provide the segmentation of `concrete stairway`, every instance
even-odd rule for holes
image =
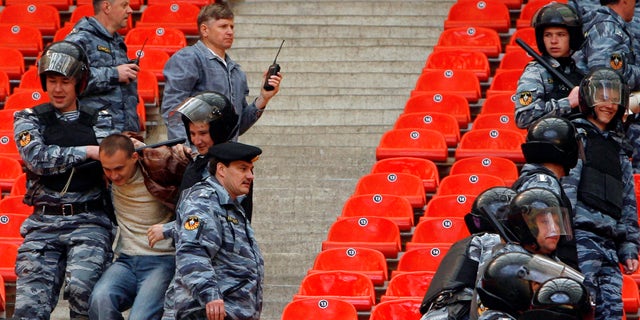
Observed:
[[[278,59],[284,75],[281,91],[271,102],[259,122],[239,140],[260,146],[265,152],[257,164],[254,201],[255,211],[253,225],[266,260],[266,282],[263,320],[279,320],[282,309],[297,291],[301,280],[312,264],[330,225],[341,212],[342,205],[352,192],[358,179],[369,171],[375,160],[375,149],[383,132],[389,129],[402,110],[428,55],[439,37],[445,16],[454,0],[388,1],[325,1],[319,0],[295,1],[260,0],[235,2],[236,41],[230,53],[248,74],[252,94],[258,92],[262,74],[271,63],[282,38],[286,41]]]

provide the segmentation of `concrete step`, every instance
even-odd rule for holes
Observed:
[[[412,60],[375,62],[367,61],[322,61],[298,61],[297,56],[295,60],[286,60],[279,59],[278,63],[280,64],[282,73],[287,77],[291,72],[300,73],[307,73],[321,75],[324,77],[339,74],[347,74],[360,72],[377,73],[411,74],[416,79],[424,66],[427,57],[431,51],[422,53],[426,57],[421,60],[417,57]],[[251,74],[255,73],[261,76],[267,69],[274,60],[268,61],[250,61],[242,63],[242,69],[247,73]],[[273,51],[274,56],[276,51]]]
[[[295,110],[279,110],[275,101],[264,114],[260,120],[261,125],[323,125],[349,126],[354,125],[358,126],[367,125],[387,125],[391,126],[395,121],[402,111],[400,107],[394,110],[376,110],[366,109],[366,106],[354,106],[352,109],[344,110],[337,109],[333,110],[326,110],[318,109],[301,111]],[[398,104],[403,106],[403,103]]]
[[[421,16],[425,17],[431,15],[437,17],[442,17],[448,14],[449,9],[456,0],[435,1],[431,0],[425,1],[405,1],[401,0],[383,1],[292,1],[288,0],[274,1],[253,0],[255,1],[243,1],[236,4],[234,8],[238,15],[264,15],[267,11],[270,16],[291,15],[307,16],[322,15],[331,15],[338,16],[351,15],[374,16]]]
[[[393,45],[386,46],[366,47],[342,46],[309,48],[288,46],[283,48],[277,60],[281,63],[292,61],[300,62],[309,61],[313,62],[318,61],[326,62],[339,61],[346,62],[344,61],[364,62],[369,61],[373,63],[391,61],[426,61],[429,52],[433,51],[433,46],[412,46],[408,45],[400,47]],[[277,49],[273,48],[236,48],[229,51],[230,56],[241,63],[261,61],[267,62],[267,66],[273,62]]]
[[[377,110],[382,110],[389,109],[402,111],[409,96],[409,91],[396,95],[387,95],[381,96],[372,94],[370,95],[350,95],[346,94],[336,95],[294,95],[298,89],[292,90],[283,88],[279,94],[270,101],[265,112],[270,112],[274,110],[323,110],[327,111],[332,110],[341,110],[353,108],[356,106],[365,106],[371,112],[377,112]]]
[[[289,14],[284,18],[277,15],[275,20],[273,15],[246,15],[240,16],[234,19],[235,24],[242,27],[237,30],[247,25],[256,24],[299,25],[297,26],[316,25],[353,26],[374,26],[378,27],[382,26],[393,27],[403,26],[430,27],[442,28],[442,24],[439,20],[432,18],[433,14],[419,15],[391,16],[355,15],[343,15],[339,16],[331,15],[295,15]]]
[[[435,43],[433,38],[399,38],[383,37],[381,38],[324,38],[320,39],[314,38],[286,38],[283,47],[283,52],[289,47],[308,48],[353,46],[360,47],[393,46],[401,47],[406,45],[417,46],[431,46]],[[271,48],[274,56],[277,51],[283,38],[269,37],[258,38],[250,37],[243,37],[236,34],[232,49],[249,48]]]
[[[439,28],[435,28],[411,26],[398,26],[393,28],[386,26],[354,26],[332,25],[309,25],[263,24],[255,23],[236,30],[236,34],[241,37],[249,37],[283,39],[292,38],[315,38],[320,39],[328,37],[341,39],[344,38],[381,38],[385,37],[398,38],[422,38],[424,37],[437,39],[443,29]]]
[[[374,88],[379,87],[405,89],[408,94],[415,86],[417,75],[411,74],[381,73],[371,73],[365,71],[358,73],[337,73],[333,74],[325,73],[289,72],[280,87],[286,87],[294,89],[301,87],[314,87],[318,88],[326,86],[335,87],[346,89],[353,88]],[[247,73],[248,79],[259,79],[263,77],[263,72]]]

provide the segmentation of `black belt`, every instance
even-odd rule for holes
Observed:
[[[102,201],[98,200],[93,200],[88,202],[78,203],[72,203],[53,205],[34,205],[34,213],[46,215],[55,215],[70,216],[76,214],[95,211],[98,210],[105,210]]]

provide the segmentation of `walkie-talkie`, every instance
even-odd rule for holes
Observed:
[[[149,38],[145,38],[145,39],[142,44],[141,49],[136,52],[136,59],[132,60],[131,63],[133,63],[139,66],[140,58],[141,58],[143,54],[143,50],[146,43],[148,39]]]
[[[273,63],[269,68],[267,73],[263,87],[266,91],[271,91],[275,89],[274,87],[268,84],[268,82],[269,78],[273,75],[278,75],[276,74],[280,71],[280,67],[278,63],[277,65],[277,58],[283,45],[285,41],[286,40],[282,40],[282,42],[276,55]]]

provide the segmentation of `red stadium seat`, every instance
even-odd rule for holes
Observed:
[[[143,97],[139,94],[139,101],[136,110],[139,118],[140,126],[140,131],[146,131],[146,118],[147,120],[146,113],[146,108]]]
[[[0,156],[3,156],[15,159],[22,163],[22,160],[18,152],[17,146],[14,138],[14,134],[13,130],[0,130]]]
[[[486,55],[480,52],[476,51],[461,50],[451,49],[432,52],[427,59],[423,72],[438,69],[468,70],[474,72],[480,81],[487,81],[490,75],[490,66],[489,61]]]
[[[512,50],[512,51],[505,53],[501,60],[498,68],[496,72],[501,72],[507,70],[518,70],[523,71],[526,66],[529,62],[533,61],[533,59],[526,51],[522,50]]]
[[[476,1],[468,0],[466,1],[458,1],[453,4],[450,9],[444,24],[445,29],[460,27],[484,27],[493,29],[500,33],[504,33],[508,31],[510,27],[510,17],[509,8],[503,3],[497,0],[478,0]]]
[[[480,173],[462,173],[460,174],[451,174],[443,178],[437,191],[436,195],[461,195],[459,194],[473,195],[477,196],[488,188],[496,186],[507,186],[502,178],[490,174]]]
[[[72,0],[27,0],[29,1],[21,0],[5,0],[5,6],[8,6],[16,4],[22,4],[26,2],[33,4],[41,5],[45,4],[46,5],[50,5],[54,7],[60,11],[68,11],[70,6],[74,4]]]
[[[19,246],[20,245],[12,241],[5,242],[0,240],[0,278],[3,278],[5,282],[15,282],[17,278],[15,271],[15,267],[17,252]]]
[[[433,161],[426,159],[410,157],[399,157],[395,158],[388,158],[377,161],[372,168],[371,173],[395,173],[399,172],[412,174],[420,177],[423,181],[425,192],[434,192],[439,184],[439,172],[437,166]]]
[[[508,43],[505,48],[505,53],[516,51],[523,51],[523,49],[514,41],[518,38],[520,38],[538,53],[537,45],[534,28],[530,27],[525,28],[517,29],[512,35]]]
[[[129,3],[129,4],[132,9],[132,10],[136,11],[140,10],[143,0],[130,0]],[[87,5],[91,5],[93,1],[94,0],[76,0],[77,7],[78,6]],[[186,0],[178,0],[181,1],[188,1]],[[177,0],[172,0],[175,1]]]
[[[0,48],[0,71],[5,71],[9,78],[15,80],[19,79],[25,70],[24,57],[21,51],[15,48]]]
[[[354,195],[377,194],[388,195],[386,194],[402,196],[407,199],[411,204],[413,208],[422,209],[426,203],[426,193],[423,186],[423,183],[420,177],[405,173],[370,173],[362,176],[358,181],[355,188]]]
[[[456,160],[469,157],[482,156],[494,156],[507,158],[515,162],[524,162],[524,156],[521,149],[521,144],[525,143],[525,139],[521,133],[516,131],[510,130],[486,129],[478,129],[466,132],[462,137],[458,147],[455,152],[455,156]]]
[[[37,68],[35,66],[31,66],[30,68],[23,73],[20,79],[20,83],[18,87],[14,88],[14,93],[25,91],[31,93],[35,91],[41,92],[43,88],[40,79]]]
[[[11,94],[7,99],[3,108],[6,109],[19,110],[33,107],[50,101],[49,96],[44,92],[40,89],[36,89],[32,90],[21,90],[18,92]]]
[[[25,219],[29,216],[28,215],[22,214],[0,212],[0,242],[14,242],[18,244],[23,242],[23,238],[20,233],[20,228]]]
[[[318,319],[329,320],[358,320],[358,314],[354,306],[350,303],[339,299],[320,297],[311,298],[296,300],[289,302],[285,307],[282,314],[281,320],[314,320]]]
[[[397,268],[392,273],[391,277],[393,278],[403,273],[421,271],[429,271],[435,273],[442,259],[448,251],[450,246],[432,245],[407,251],[400,255]]]
[[[444,136],[441,132],[429,129],[393,129],[384,133],[376,150],[376,159],[379,160],[392,157],[417,157],[439,162],[443,162],[447,160],[448,154],[447,144]]]
[[[10,81],[9,77],[6,72],[2,71],[0,71],[0,101],[5,101],[8,96],[9,96],[10,92]]]
[[[495,94],[491,96],[486,98],[480,110],[480,114],[500,113],[504,113],[515,114],[515,95],[507,93],[503,93],[501,94]]]
[[[517,89],[517,85],[520,78],[522,74],[522,70],[506,70],[496,74],[491,82],[490,86],[486,92],[486,97],[490,97],[494,95],[502,93],[509,94],[515,94]]]
[[[460,139],[460,129],[456,118],[451,115],[444,113],[434,113],[430,112],[424,113],[407,113],[401,114],[395,122],[394,129],[429,129],[441,132],[445,138],[446,143],[448,147],[455,147]]]
[[[636,314],[640,306],[640,299],[639,290],[637,285],[633,278],[629,275],[623,274],[622,292],[622,296],[624,311],[629,314]]]
[[[379,251],[389,258],[395,258],[400,250],[400,233],[397,225],[388,219],[380,217],[352,217],[338,220],[333,223],[330,228],[326,240],[322,242],[322,250],[333,249],[331,248],[360,247],[374,249]]]
[[[498,0],[500,1],[506,5],[510,9],[520,9],[522,6],[523,1],[521,0]]]
[[[417,299],[399,299],[395,300],[382,302],[373,307],[369,320],[378,320],[401,319],[419,319],[421,316],[420,310],[421,300]]]
[[[481,96],[481,87],[478,79],[472,71],[464,70],[439,69],[422,72],[411,95],[419,94],[422,92],[445,93],[456,94],[463,96],[470,102],[477,102]]]
[[[483,53],[490,57],[497,58],[502,51],[502,42],[497,31],[489,28],[477,27],[458,27],[444,30],[441,34],[435,47],[434,46],[434,51],[454,48],[456,49],[478,51]]]
[[[6,303],[7,299],[6,294],[5,285],[3,277],[0,276],[0,312],[5,312],[6,310]]]
[[[342,213],[337,219],[342,219],[352,217],[374,216],[387,218],[395,223],[401,231],[408,231],[414,226],[414,216],[413,209],[409,201],[404,197],[395,195],[367,194],[359,195],[349,197],[343,206]]]
[[[14,115],[15,111],[16,110],[5,109],[0,109],[0,130],[13,130]]]
[[[519,171],[516,164],[511,160],[498,157],[480,156],[478,157],[472,157],[456,160],[450,168],[449,175],[462,174],[488,174],[502,178],[507,186],[511,186],[519,176]]]
[[[411,241],[407,242],[405,249],[406,251],[414,249],[426,247],[430,245],[438,245],[449,246],[453,244],[453,243],[470,235],[465,223],[464,218],[460,217],[448,217],[444,218],[438,217],[424,217],[418,224],[415,229],[412,236]]]
[[[94,16],[94,10],[92,4],[87,4],[81,5],[79,4],[72,13],[70,19],[66,23],[64,27],[70,27],[69,32],[75,24],[84,17],[89,17]],[[124,36],[128,33],[128,31],[132,29],[133,25],[133,20],[131,15],[129,15],[126,26],[118,30],[118,33]],[[133,9],[133,2],[137,2],[134,0],[129,2]],[[143,1],[139,0],[137,1]]]
[[[7,25],[9,24],[0,24],[0,47],[14,48],[20,50],[24,56],[35,57],[43,50],[43,42],[42,33],[36,28],[32,26],[21,24]]]
[[[529,0],[522,8],[519,16],[516,22],[516,28],[520,29],[523,28],[531,27],[532,18],[539,9],[545,5],[553,2],[560,3],[567,3],[567,0]]]
[[[24,1],[20,1],[20,3],[6,6],[4,8],[0,14],[0,24],[13,25],[28,25],[37,28],[44,36],[53,36],[60,27],[60,16],[58,10],[54,6],[43,4],[24,3]]]
[[[335,270],[352,271],[360,272],[366,275],[370,278],[374,285],[383,285],[388,278],[387,263],[384,255],[378,250],[366,248],[333,248],[322,251],[316,256],[313,267],[308,272],[309,274],[321,271],[331,271]]]
[[[70,33],[73,28],[73,25],[65,25],[56,31],[55,35],[54,33],[53,41],[56,42],[64,40],[69,33]]]
[[[518,128],[515,122],[514,113],[510,112],[511,113],[487,113],[479,114],[473,122],[472,130],[483,129],[508,129],[516,131],[521,133],[525,138],[528,130]]]
[[[143,99],[144,103],[147,103],[157,105],[159,102],[159,92],[158,81],[156,77],[152,71],[140,69],[137,76],[138,86],[138,92],[139,96]]]
[[[375,289],[373,284],[369,278],[364,274],[358,272],[342,271],[325,271],[306,275],[302,281],[298,293],[294,295],[293,299],[296,300],[313,297],[331,298],[343,300],[350,303],[359,311],[367,311],[371,309],[375,302]]]
[[[398,274],[389,281],[385,294],[380,297],[380,302],[399,299],[418,299],[422,300],[434,276],[434,272],[430,271],[424,271],[422,272],[414,272]]]
[[[138,53],[140,53],[139,65],[142,70],[146,70],[152,72],[155,76],[158,82],[165,80],[163,73],[165,63],[169,60],[170,56],[165,51],[156,49],[144,49],[143,52],[129,49],[127,53],[130,59],[134,60],[138,57]]]
[[[125,37],[125,43],[127,47],[133,50],[140,50],[144,44],[144,49],[158,49],[166,52],[171,55],[182,48],[186,46],[187,42],[184,33],[178,29],[170,28],[149,28],[135,27],[129,31]]]
[[[193,22],[197,20],[200,9],[196,4],[172,2],[165,4],[158,4],[148,5],[142,13],[140,20],[136,23],[136,27],[168,27],[178,29],[185,33],[185,35],[199,35],[198,25]]]
[[[12,196],[21,196],[25,194],[26,192],[26,173],[22,173],[16,180],[10,191],[9,195]]]
[[[14,196],[10,195],[0,200],[0,212],[9,213],[25,214],[26,215],[34,213],[33,207],[28,205],[23,202],[24,196],[20,195],[18,196]]]
[[[2,168],[0,171],[0,191],[5,192],[9,192],[17,179],[23,172],[21,163],[17,159],[0,156],[0,168]]]
[[[420,219],[420,221],[430,217],[463,217],[471,211],[472,205],[476,198],[476,195],[469,195],[462,194],[458,195],[446,195],[434,196],[427,204],[424,215]]]
[[[431,112],[445,113],[454,116],[458,122],[459,128],[466,128],[471,119],[469,103],[464,97],[459,95],[446,93],[417,93],[410,97],[405,104],[404,113]]]
[[[188,3],[193,4],[199,7],[201,7],[211,3],[212,3],[216,2],[213,0],[180,0],[181,3]],[[178,1],[175,0],[148,0],[146,1],[147,5],[151,5],[168,4],[173,3]]]

